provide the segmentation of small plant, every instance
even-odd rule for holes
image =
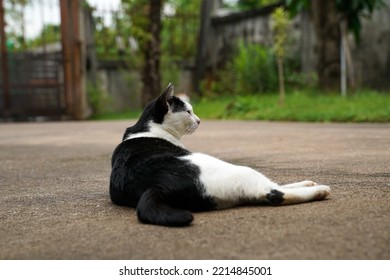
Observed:
[[[278,70],[279,84],[279,103],[284,106],[285,100],[284,64],[284,60],[286,49],[287,35],[289,23],[289,17],[287,12],[283,8],[279,7],[273,12],[272,17],[274,24],[273,28],[274,34],[274,49],[277,59]]]

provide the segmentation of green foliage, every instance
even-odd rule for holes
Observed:
[[[236,98],[233,96],[225,96],[221,97],[204,97],[198,100],[192,101],[195,112],[200,118],[209,119],[221,119],[224,111],[228,108],[228,104],[230,104]]]
[[[7,41],[11,42],[12,46],[13,46],[12,50],[20,51],[26,49],[26,41],[24,31],[25,33],[25,24],[24,19],[25,15],[25,9],[27,5],[32,0],[7,0],[2,2],[5,10],[5,19],[8,24],[6,29],[7,35]]]
[[[95,38],[96,52],[98,57],[101,58],[106,58],[113,55],[117,56],[118,52],[117,45],[116,47],[115,37],[117,36],[116,31],[112,28],[104,25],[103,18],[99,17],[98,17],[96,18],[95,19]]]
[[[232,94],[236,95],[239,94],[243,95],[276,92],[278,89],[278,79],[275,53],[271,49],[258,44],[245,44],[241,42],[238,45],[236,52],[227,64],[225,68],[218,70],[212,82],[208,85],[207,79],[203,81],[202,86],[203,91],[209,96]],[[317,81],[315,74],[307,74],[299,72],[299,61],[295,58],[285,57],[285,81],[287,89],[298,89],[314,87]]]
[[[161,56],[160,60],[161,70],[161,79],[163,88],[169,82],[174,82],[178,83],[179,75],[179,62],[188,61],[194,58],[196,54],[197,36],[199,28],[199,16],[201,0],[187,1],[189,0],[167,0],[162,2],[169,7],[169,12],[163,13],[161,19],[162,23],[161,36]],[[130,24],[128,31],[136,40],[141,50],[151,35],[144,31],[149,23],[146,15],[150,4],[148,0],[121,0],[126,13],[127,20]]]
[[[280,58],[284,58],[285,56],[286,50],[286,46],[288,34],[288,30],[290,22],[288,17],[288,13],[281,7],[277,8],[276,8],[272,14],[272,19],[274,23],[273,27],[274,39],[274,50],[276,55]]]
[[[87,94],[89,103],[92,108],[92,114],[94,115],[98,115],[106,112],[108,107],[111,102],[111,98],[99,83],[94,84],[88,81],[87,86]]]
[[[238,0],[237,5],[240,10],[249,10],[259,8],[263,6],[268,6],[266,5],[274,4],[281,1],[275,0]]]
[[[285,0],[285,6],[289,13],[291,17],[293,17],[297,15],[300,11],[309,9],[310,5],[310,0]]]
[[[43,28],[41,32],[37,37],[26,42],[26,45],[31,48],[39,47],[48,44],[61,42],[61,35],[60,26],[58,25],[52,24],[48,24],[43,27]]]
[[[254,120],[293,121],[316,122],[390,122],[390,92],[386,93],[380,93],[373,91],[362,91],[358,92],[353,96],[348,98],[344,98],[335,93],[334,95],[310,91],[293,91],[286,95],[286,106],[280,107],[277,103],[278,97],[274,95],[231,96],[215,97],[209,97],[198,100],[193,104],[195,112],[201,119],[231,119]],[[134,111],[123,113],[115,113],[109,112],[96,115],[92,118],[97,120],[120,119],[134,119],[139,117],[141,111]]]
[[[197,48],[196,50],[198,36],[200,25],[200,10],[201,0],[187,1],[189,0],[166,0],[165,3],[170,8],[170,12],[163,14],[162,19],[161,44],[161,79],[163,89],[170,82],[175,84],[179,84],[181,64],[191,63],[191,61],[195,59]]]
[[[275,57],[270,49],[258,44],[247,44],[239,43],[237,53],[233,58],[229,67],[234,74],[234,93],[241,94],[246,93],[267,92],[271,92],[277,90],[277,81]]]
[[[104,20],[104,17],[100,15],[94,17],[95,25],[95,32],[94,36],[96,45],[96,50],[97,56],[101,59],[128,59],[133,56],[135,56],[135,50],[129,45],[130,38],[135,39],[141,49],[146,40],[150,35],[145,32],[145,26],[148,24],[147,11],[148,0],[122,0],[122,11],[104,11],[104,13],[110,12],[113,18],[111,25],[107,25]],[[119,40],[123,43],[118,44]]]
[[[141,49],[149,39],[151,35],[146,32],[147,27],[149,24],[148,15],[149,5],[149,0],[122,0],[122,6],[125,12],[125,16],[124,21],[126,21],[122,23],[124,26],[127,20],[127,28],[123,28],[128,32],[127,36],[132,35],[138,42]]]
[[[194,58],[196,54],[197,39],[197,35],[199,31],[200,23],[200,10],[201,0],[187,1],[189,0],[168,0],[164,2],[172,9],[173,14],[163,15],[162,20],[162,34],[161,32],[162,48],[164,53],[169,55],[173,59],[188,60]]]

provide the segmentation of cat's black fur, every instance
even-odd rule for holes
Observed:
[[[193,219],[191,212],[210,210],[214,209],[216,205],[212,199],[204,195],[204,187],[198,179],[200,172],[198,167],[179,157],[191,154],[191,152],[160,138],[143,137],[125,140],[128,135],[148,131],[148,121],[152,121],[161,124],[168,109],[165,101],[161,97],[148,104],[139,120],[134,126],[127,128],[123,138],[123,142],[117,146],[112,156],[112,171],[110,179],[110,196],[112,201],[117,204],[136,208],[138,217],[141,222],[169,226],[184,226],[189,224]],[[174,111],[185,110],[184,103],[179,99],[172,96],[167,101]]]

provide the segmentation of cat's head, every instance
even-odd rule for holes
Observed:
[[[187,102],[177,97],[173,96],[174,90],[174,86],[170,83],[167,87],[161,94],[159,97],[147,104],[138,122],[132,127],[128,128],[124,136],[124,140],[131,134],[147,132],[169,133],[179,140],[182,135],[193,133],[198,127],[200,123],[200,119],[194,114],[192,106]]]

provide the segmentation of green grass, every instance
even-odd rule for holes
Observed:
[[[277,94],[270,94],[266,95],[262,94],[242,96],[229,96],[210,98],[203,98],[199,100],[195,100],[193,103],[195,113],[202,119],[231,119],[254,120],[293,121],[316,122],[390,122],[390,93],[380,93],[372,91],[361,91],[345,98],[335,94],[322,94],[306,91],[287,93],[284,106],[279,105]],[[140,116],[141,110],[136,111],[119,113],[106,113],[95,116],[91,119],[98,120],[133,119]]]
[[[285,104],[280,107],[277,95],[254,95],[246,96],[226,97],[215,99],[202,99],[194,106],[197,113],[201,118],[208,119],[233,119],[256,120],[300,121],[311,122],[386,122],[390,121],[390,94],[382,94],[370,91],[364,91],[345,98],[338,95],[328,95],[305,92],[295,92],[287,94]]]

